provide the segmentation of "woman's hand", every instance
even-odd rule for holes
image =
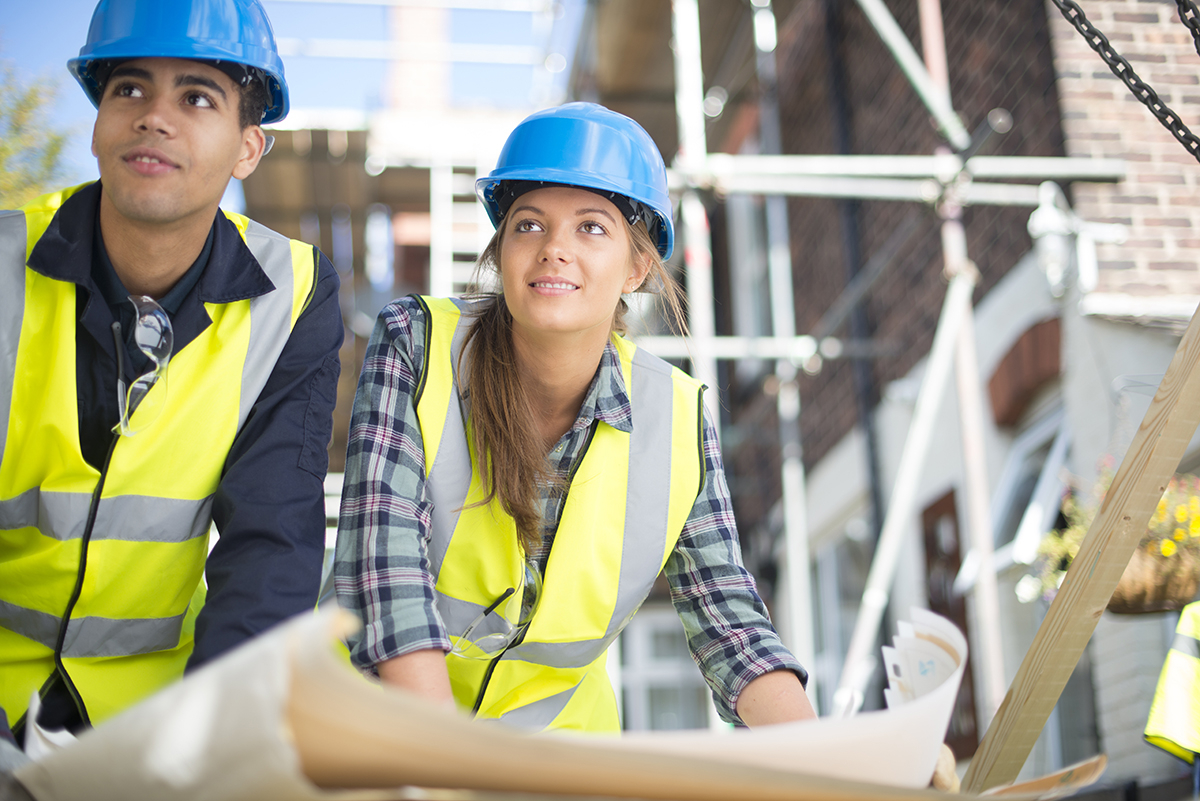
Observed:
[[[935,789],[947,792],[957,793],[960,789],[960,781],[956,772],[956,760],[950,748],[943,743],[930,785]]]
[[[378,664],[377,671],[382,681],[388,685],[401,688],[426,698],[452,707],[454,702],[445,661],[445,653],[440,649],[424,649],[399,656]]]

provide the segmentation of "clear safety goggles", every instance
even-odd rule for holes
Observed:
[[[527,561],[525,565],[523,586],[519,588],[509,588],[495,601],[480,612],[457,639],[450,651],[454,655],[470,659],[492,659],[513,643],[528,626],[542,596],[542,576],[536,566]]]
[[[167,367],[173,350],[173,330],[168,314],[159,304],[149,297],[137,295],[128,297],[136,312],[133,340],[138,349],[154,363],[153,369],[137,378],[127,386],[124,377],[124,345],[119,334],[119,326],[114,323],[118,369],[118,404],[119,420],[113,430],[125,436],[135,435],[157,419],[166,403],[167,385]],[[150,390],[155,387],[156,391],[151,394]]]

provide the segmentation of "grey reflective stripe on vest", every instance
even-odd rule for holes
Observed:
[[[1178,651],[1182,654],[1196,659],[1200,659],[1200,640],[1185,634],[1180,633],[1176,633],[1172,642],[1170,650]]]
[[[245,236],[246,244],[276,289],[251,300],[251,327],[249,347],[243,367],[238,427],[240,431],[273,370],[278,358],[290,335],[292,325],[294,273],[289,239],[253,221],[249,221]]]
[[[633,358],[632,415],[624,542],[617,598],[604,637],[565,643],[527,642],[507,650],[504,657],[560,668],[581,668],[595,661],[614,640],[646,598],[660,569],[666,545],[670,493],[674,384],[670,365],[639,348]],[[428,484],[435,506],[429,552],[435,582],[457,522],[457,511],[465,500],[470,480],[470,461],[461,413],[452,402]],[[438,592],[437,607],[451,636],[459,635],[483,607],[454,599]],[[456,363],[462,335],[470,322],[460,319],[452,351],[452,363]]]
[[[551,696],[518,708],[501,715],[499,719],[510,725],[521,728],[538,730],[546,728],[566,707],[578,687],[578,685]]]
[[[91,541],[112,540],[136,542],[183,542],[207,534],[210,524],[211,497],[201,500],[183,500],[131,495],[105,499],[99,506]],[[0,531],[36,526],[45,536],[62,541],[82,538],[91,497],[89,493],[48,492],[35,487],[11,499],[0,501]]]
[[[468,627],[486,607],[482,605],[451,597],[438,592],[436,602],[437,610],[448,632],[456,636]],[[493,614],[485,617],[474,631],[473,638],[493,634],[507,634],[510,628],[500,615]]]
[[[115,619],[99,617],[72,618],[68,625],[62,656],[72,658],[125,656],[169,649],[178,645],[184,618],[183,614],[166,618],[132,619]],[[16,632],[51,649],[55,649],[61,620],[59,616],[40,611],[28,609],[0,600],[0,626]]]
[[[14,271],[9,278],[11,282],[0,295],[0,461],[3,460],[9,413],[15,381],[15,365],[24,309],[24,290],[27,238],[25,216],[21,211],[2,211],[0,215],[0,269]]]
[[[433,506],[431,524],[433,532],[428,549],[431,572],[435,582],[467,496],[471,479],[471,462],[465,427],[466,411],[459,390],[457,371],[459,357],[470,323],[470,306],[465,302],[456,301],[461,313],[452,341],[451,360],[454,382],[438,449],[426,484]],[[477,610],[461,621],[463,626],[449,628],[452,633],[461,633],[482,608],[472,604],[465,604]],[[453,617],[457,621],[464,612],[454,612]],[[439,610],[444,596],[439,595]],[[433,356],[426,353],[426,362]],[[426,325],[434,325],[431,318]]]

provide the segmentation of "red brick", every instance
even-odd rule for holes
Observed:
[[[1130,238],[1121,244],[1121,248],[1144,253],[1149,251],[1160,250],[1164,249],[1165,243],[1163,239],[1143,238],[1139,239],[1135,238]]]
[[[1157,71],[1150,76],[1148,82],[1153,86],[1165,84],[1180,85],[1194,85],[1200,83],[1200,78],[1193,74],[1183,74],[1165,73]],[[1159,91],[1160,99],[1163,93]]]
[[[1112,19],[1117,22],[1148,23],[1157,23],[1160,21],[1158,13],[1126,13],[1118,12],[1113,14]],[[1113,37],[1109,36],[1110,40]]]
[[[1171,173],[1164,174],[1144,173],[1141,173],[1130,176],[1134,183],[1145,184],[1165,184],[1178,185],[1186,183],[1183,175]]]

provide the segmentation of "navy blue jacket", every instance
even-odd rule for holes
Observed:
[[[315,607],[324,551],[325,521],[323,481],[327,469],[343,327],[338,299],[339,279],[329,260],[313,248],[318,273],[313,295],[299,318],[265,386],[227,456],[211,512],[221,537],[206,561],[207,601],[197,621],[194,651],[187,668],[191,670],[288,617]],[[81,445],[86,458],[99,468],[110,443],[117,418],[115,347],[111,324],[129,303],[109,304],[124,292],[107,258],[96,224],[101,187],[98,181],[65,201],[29,257],[28,266],[45,276],[77,284],[77,387]],[[162,303],[172,318],[175,354],[184,350],[211,322],[203,303],[227,303],[258,296],[275,288],[230,221],[218,212],[203,254]],[[135,348],[127,347],[124,362],[127,382],[145,371],[145,357]]]

